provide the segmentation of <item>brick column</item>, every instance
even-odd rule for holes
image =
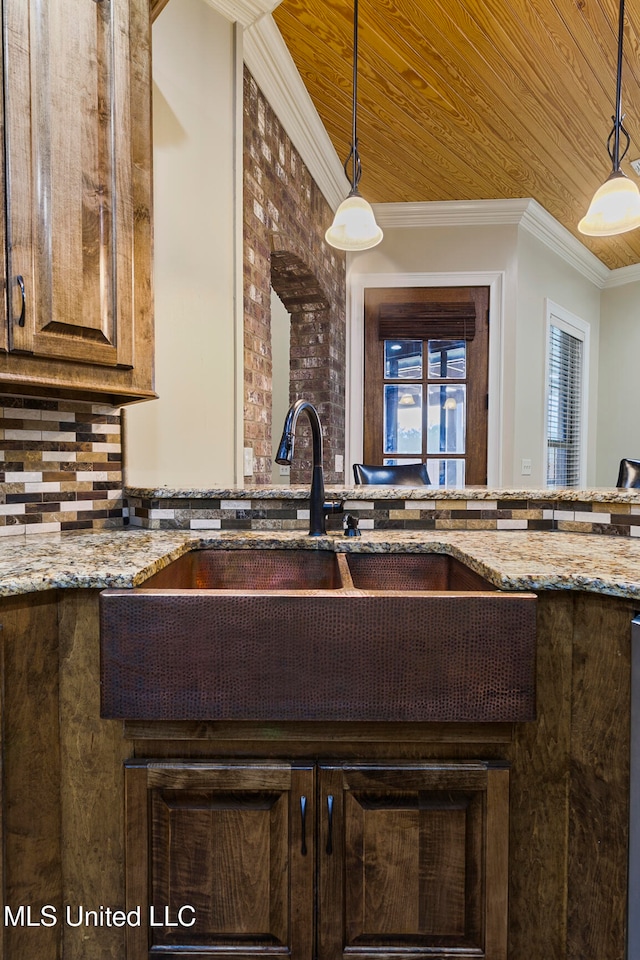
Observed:
[[[255,483],[271,484],[272,425],[271,420],[272,367],[270,320],[270,294],[272,285],[291,315],[291,401],[301,397],[316,405],[323,425],[325,473],[328,483],[344,480],[333,472],[335,454],[344,454],[345,330],[345,257],[324,243],[324,233],[332,218],[332,211],[251,75],[245,70],[244,101],[244,283],[245,445],[254,448]],[[310,448],[305,446],[306,423],[301,423],[300,437],[296,439],[296,456],[291,472],[292,483],[309,481]]]

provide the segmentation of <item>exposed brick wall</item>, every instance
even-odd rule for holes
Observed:
[[[244,445],[254,448],[254,483],[271,484],[272,433],[279,439],[281,424],[271,424],[272,364],[270,324],[270,295],[272,286],[291,315],[291,358],[290,401],[303,397],[317,407],[323,426],[325,476],[327,482],[341,482],[345,475],[333,473],[335,454],[344,455],[345,327],[345,256],[324,243],[324,234],[334,215],[251,74],[245,68],[244,85],[244,411]],[[309,480],[310,454],[306,417],[302,418],[291,473],[292,483]]]

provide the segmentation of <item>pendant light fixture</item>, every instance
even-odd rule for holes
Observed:
[[[344,165],[345,173],[351,184],[351,190],[348,196],[338,207],[332,224],[325,234],[326,241],[335,248],[347,251],[361,251],[374,247],[382,240],[383,234],[376,222],[372,207],[359,193],[358,186],[362,171],[358,149],[357,128],[357,76],[358,54],[358,0],[354,0],[353,78],[352,119],[352,133],[351,148]],[[351,177],[349,173],[349,164],[351,164]]]
[[[621,105],[621,89],[624,25],[624,0],[620,0],[617,73],[615,112],[612,129],[607,140],[607,149],[612,162],[612,172],[604,183],[595,193],[586,215],[578,224],[578,230],[588,236],[609,236],[623,233],[640,226],[640,193],[636,184],[629,179],[620,169],[620,163],[628,151],[630,140],[629,134],[624,127]],[[621,133],[626,141],[622,154],[620,154],[620,141]]]

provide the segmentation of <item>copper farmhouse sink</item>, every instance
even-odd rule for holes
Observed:
[[[205,550],[190,551],[145,581],[145,588],[170,589],[283,590],[337,589],[342,586],[336,554],[330,551],[282,550]]]
[[[335,553],[331,550],[205,549],[185,554],[136,589],[103,591],[100,598],[101,630],[102,716],[135,720],[203,720],[518,721],[535,717],[535,594],[501,592],[455,558],[437,554],[397,554]]]
[[[455,558],[444,554],[376,554],[356,553],[347,556],[347,561],[352,580],[355,587],[367,590],[396,590],[413,591],[418,590],[441,591],[492,591],[496,589],[484,578]]]

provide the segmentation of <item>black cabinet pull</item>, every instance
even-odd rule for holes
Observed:
[[[306,796],[301,796],[300,799],[301,827],[301,855],[305,856],[307,855],[306,834],[306,814],[307,800]]]
[[[333,851],[333,811],[334,797],[330,794],[327,798],[328,830],[326,850],[327,855],[332,855]]]
[[[23,279],[22,275],[17,275],[16,280],[20,288],[21,296],[21,312],[16,324],[24,328],[25,323],[26,305],[26,299],[24,279]]]

